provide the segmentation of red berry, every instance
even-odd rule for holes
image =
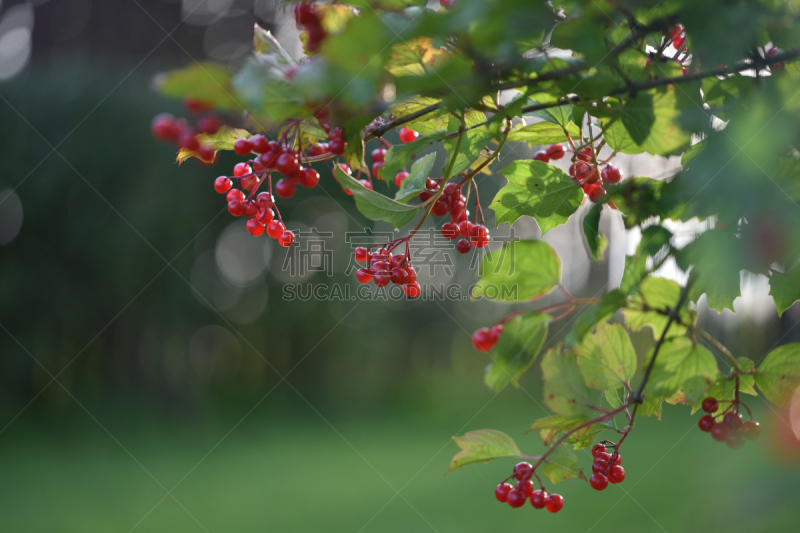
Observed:
[[[522,480],[529,474],[532,469],[532,465],[527,462],[520,462],[515,465],[513,473],[514,477],[518,480]],[[481,328],[488,330],[487,328]]]
[[[244,207],[242,201],[235,199],[228,202],[228,209],[231,215],[236,217],[241,216],[244,212]]]
[[[726,441],[729,430],[728,426],[723,423],[714,423],[710,432],[713,439],[721,442],[725,442]]]
[[[400,129],[399,134],[400,140],[404,143],[410,142],[414,140],[419,136],[419,133],[404,126]]]
[[[516,485],[516,490],[521,492],[527,496],[531,496],[534,491],[534,485],[533,481],[529,480],[519,481]]]
[[[236,200],[243,202],[245,199],[245,195],[241,190],[237,189],[231,189],[227,194],[225,199],[229,202]]]
[[[304,169],[301,176],[300,180],[300,184],[307,188],[313,188],[319,183],[320,177],[319,173],[315,170],[309,167]]]
[[[593,454],[594,460],[594,462],[602,461],[609,462],[611,458],[611,455],[607,452],[608,451],[604,452],[601,451],[596,454],[597,455]]]
[[[534,490],[530,496],[531,505],[535,508],[540,509],[544,508],[547,504],[548,495],[544,491],[540,490]]]
[[[405,171],[401,171],[396,174],[396,175],[394,179],[394,182],[397,187],[401,187],[402,185],[403,180],[411,174]]]
[[[744,437],[741,432],[736,430],[730,429],[726,437],[726,443],[729,448],[733,449],[737,449],[741,448],[744,444]]]
[[[702,409],[708,413],[713,413],[717,411],[719,407],[719,405],[716,399],[709,397],[702,400]]]
[[[466,239],[460,239],[457,244],[457,249],[459,253],[465,254],[469,252],[471,248],[471,246],[470,242]]]
[[[547,505],[546,503],[547,508],[550,512],[555,513],[559,512],[563,507],[563,496],[556,494],[551,494],[547,500]]]
[[[553,144],[548,147],[546,151],[547,156],[551,160],[556,160],[560,159],[565,155],[565,151],[563,145],[559,144]]]
[[[724,416],[723,422],[727,424],[732,430],[738,431],[742,427],[743,423],[742,415],[738,413],[730,412]]]
[[[605,195],[605,191],[601,185],[597,183],[588,183],[583,186],[584,191],[588,196],[590,201],[595,202],[599,200]]]
[[[490,328],[490,331],[493,341],[496,342],[498,341],[501,335],[504,330],[504,325],[502,324],[496,324]]]
[[[434,191],[438,190],[440,186],[438,181],[436,179],[432,178],[427,178],[426,181],[426,189],[430,191]]]
[[[607,183],[618,183],[621,178],[621,174],[620,170],[612,165],[607,165],[603,170],[601,174],[603,181]]]
[[[602,444],[596,444],[592,449],[591,453],[593,457],[597,457],[600,453],[607,453],[607,451],[606,447]]]
[[[255,218],[252,218],[247,221],[246,227],[249,233],[255,236],[260,236],[264,233],[265,229],[265,225]]]
[[[308,2],[300,2],[294,6],[294,14],[297,25],[305,26],[318,25],[320,22],[313,5]]]
[[[712,427],[714,423],[714,418],[710,415],[705,415],[700,418],[698,422],[698,426],[702,431],[706,432],[710,432]]]
[[[421,292],[421,288],[419,284],[415,281],[413,282],[408,282],[404,287],[404,291],[405,295],[409,298],[417,298]]]
[[[676,49],[680,49],[684,44],[686,40],[686,36],[684,35],[678,35],[673,41],[673,45]]]
[[[292,231],[287,230],[282,232],[278,239],[281,246],[288,247],[294,243],[295,237]]]
[[[496,342],[492,337],[490,329],[485,327],[479,329],[472,334],[472,342],[476,349],[486,352],[492,349]],[[520,478],[517,473],[517,469],[515,467],[515,474],[519,480]]]
[[[680,24],[678,24],[672,27],[671,27],[669,31],[669,35],[670,39],[674,39],[680,35],[683,31],[684,27]]]
[[[244,215],[248,217],[253,217],[257,215],[258,211],[258,208],[254,201],[249,200],[245,200],[242,204],[244,211]]]
[[[391,276],[389,272],[383,268],[379,267],[379,270],[375,272],[374,276],[374,280],[375,284],[379,287],[383,287],[389,284],[391,280]]]
[[[224,176],[220,176],[215,180],[214,187],[217,193],[221,194],[225,194],[231,189],[232,185],[232,181],[228,178]]]
[[[614,465],[620,465],[621,463],[621,455],[618,453],[614,454],[612,454],[613,462]]]
[[[382,162],[375,162],[372,166],[372,174],[377,177],[382,177],[382,175],[380,169],[383,167],[384,163]]]
[[[254,175],[250,175],[240,179],[240,186],[243,190],[250,191],[258,184],[258,177]]]
[[[235,142],[234,147],[234,152],[242,157],[251,153],[253,149],[253,145],[248,139],[240,138]]]
[[[331,153],[338,155],[344,155],[346,146],[345,141],[341,138],[331,138],[329,144],[329,148]]]
[[[252,173],[252,168],[246,163],[239,163],[235,165],[233,173],[235,177],[240,177]]]
[[[372,183],[368,180],[366,179],[362,179],[358,181],[366,188],[370,190],[374,190],[373,187]]]
[[[625,480],[625,472],[623,467],[619,465],[615,465],[610,468],[608,475],[608,481],[611,483],[619,483]]]
[[[473,225],[470,231],[470,243],[477,248],[482,248],[488,245],[489,241],[488,229],[482,225]]]
[[[357,270],[356,275],[357,280],[361,283],[369,283],[373,277],[373,273],[369,269],[365,268],[361,268]]]
[[[744,437],[749,440],[758,440],[760,433],[760,426],[758,422],[752,421],[746,421],[742,426],[741,432]]]
[[[354,251],[354,255],[356,259],[356,260],[362,262],[367,260],[369,255],[367,249],[363,247],[357,247]]]
[[[279,238],[286,228],[283,223],[277,220],[274,220],[267,225],[267,234],[272,238]]]
[[[459,226],[452,222],[443,224],[441,229],[442,235],[446,238],[450,240],[454,240],[458,238],[459,234]]]
[[[196,98],[189,96],[184,99],[184,106],[187,111],[194,113],[201,113],[209,110],[214,107],[212,103],[211,103],[196,99]]]
[[[549,163],[550,159],[546,151],[538,151],[534,154],[533,159],[535,160],[547,163]]]
[[[525,494],[515,489],[513,489],[508,492],[507,497],[507,501],[509,505],[513,508],[518,508],[524,505],[527,498]]]
[[[269,192],[260,192],[256,197],[256,203],[259,208],[264,209],[271,208],[273,204],[273,201]]]
[[[435,216],[440,217],[445,215],[448,211],[447,201],[443,198],[439,198],[434,204],[430,212]]]
[[[276,162],[276,166],[277,170],[287,176],[293,173],[299,166],[298,159],[296,153],[292,152],[283,152],[278,158]]]
[[[274,218],[274,214],[271,209],[267,208],[268,209],[260,209],[259,211],[258,218],[262,224],[267,224],[271,222]]]
[[[408,275],[405,269],[400,267],[397,267],[391,270],[391,281],[398,285],[405,285],[407,281]]]
[[[279,196],[283,198],[288,198],[292,197],[295,193],[296,188],[294,184],[290,179],[283,178],[278,181],[275,186],[275,193]]]
[[[191,129],[187,129],[182,132],[178,138],[178,141],[177,141],[181,148],[192,152],[196,151],[200,148],[200,144],[194,133]]]
[[[197,157],[204,163],[209,164],[213,164],[215,159],[216,153],[213,149],[206,145],[201,145],[197,151]]]
[[[271,169],[275,167],[278,159],[281,154],[271,151],[269,151],[264,154],[260,155],[257,160],[261,164],[263,168],[267,169]]]
[[[595,473],[603,473],[607,470],[608,466],[608,463],[604,461],[601,462],[593,463],[592,468],[592,472]]]
[[[176,141],[180,133],[180,129],[175,120],[174,116],[168,113],[162,113],[154,117],[151,123],[151,134],[157,139],[163,141]]]
[[[591,162],[593,157],[593,150],[592,146],[587,146],[580,150],[577,156],[578,160],[586,162]]]
[[[382,162],[384,162],[387,151],[385,149],[379,148],[374,150],[373,150],[371,155],[373,163]]]
[[[464,221],[459,222],[458,227],[459,225],[459,233],[461,236],[468,237],[470,233],[471,229],[473,225],[472,223],[466,220]]]
[[[207,116],[205,117],[201,117],[197,122],[197,130],[201,133],[212,135],[218,132],[222,125],[222,121],[218,117],[214,116]]]
[[[605,475],[601,473],[593,473],[590,479],[590,486],[596,490],[601,491],[605,489],[608,485],[609,481]]]
[[[252,151],[259,154],[263,154],[270,151],[270,147],[268,139],[261,134],[257,134],[252,137],[249,142],[251,143],[252,147]]]
[[[507,502],[507,498],[508,494],[513,488],[511,484],[507,483],[500,483],[496,488],[495,492],[495,496],[497,500],[504,503]]]

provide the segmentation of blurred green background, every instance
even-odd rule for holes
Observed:
[[[365,302],[284,301],[284,283],[334,282],[356,286],[344,273],[350,248],[341,235],[368,226],[323,167],[321,188],[284,202],[280,208],[293,227],[334,230],[335,277],[293,279],[280,269],[286,253],[270,242],[245,235],[242,220],[232,221],[211,182],[237,161],[224,155],[214,168],[173,164],[174,150],[149,138],[149,121],[159,111],[182,113],[179,103],[165,101],[148,90],[152,74],[205,57],[235,64],[246,52],[253,20],[282,32],[286,14],[269,2],[200,2],[211,15],[197,20],[187,17],[187,2],[109,2],[66,0],[35,3],[5,1],[0,4],[0,33],[31,21],[27,64],[15,71],[0,59],[0,287],[0,531],[26,532],[191,531],[483,531],[519,527],[561,531],[796,531],[799,447],[788,426],[788,414],[752,400],[765,437],[734,453],[700,433],[686,407],[665,407],[663,422],[644,418],[624,449],[625,482],[598,494],[576,480],[557,487],[567,502],[562,513],[510,508],[493,500],[493,487],[509,473],[513,460],[475,466],[443,475],[456,449],[449,437],[488,426],[508,432],[531,454],[542,449],[537,435],[524,432],[543,413],[538,369],[529,372],[519,388],[492,395],[481,383],[487,358],[470,348],[469,332],[504,315],[504,308],[483,302]],[[772,315],[734,318],[704,312],[702,321],[740,355],[761,356],[776,342],[798,340],[796,308],[779,320]],[[602,288],[609,275],[608,261],[572,273],[576,295],[592,295]],[[583,248],[566,229],[554,236],[567,270],[587,262]],[[453,277],[434,278],[467,286],[474,276],[462,256]],[[485,182],[487,200],[502,180],[494,176]],[[159,27],[177,28],[169,39]],[[552,329],[558,339],[567,323]]]

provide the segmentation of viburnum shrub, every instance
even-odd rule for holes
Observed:
[[[767,277],[779,315],[800,297],[800,127],[797,11],[790,2],[706,0],[616,1],[442,0],[438,12],[419,0],[354,0],[341,3],[297,3],[291,6],[308,57],[296,62],[268,31],[256,26],[254,55],[236,74],[211,64],[198,64],[160,76],[156,84],[164,95],[184,99],[194,121],[160,114],[151,123],[155,137],[177,144],[179,163],[191,157],[213,164],[217,150],[231,150],[243,159],[212,184],[253,236],[268,235],[291,247],[295,238],[281,217],[279,203],[320,183],[319,165],[330,165],[335,179],[366,218],[408,229],[389,242],[355,249],[358,282],[401,285],[409,299],[421,294],[408,243],[425,222],[433,222],[460,253],[484,253],[484,270],[474,295],[518,305],[501,320],[476,330],[472,345],[491,359],[484,381],[494,392],[516,382],[538,358],[542,370],[544,404],[554,413],[531,424],[545,445],[540,454],[523,454],[509,435],[489,428],[454,438],[460,449],[449,469],[503,457],[523,459],[494,491],[499,502],[559,512],[565,500],[545,487],[570,478],[587,479],[575,450],[591,449],[590,486],[599,491],[626,479],[620,452],[640,416],[660,416],[663,402],[705,410],[698,427],[732,449],[758,437],[760,428],[740,396],[761,394],[775,404],[786,405],[800,385],[800,344],[786,344],[766,353],[735,354],[697,323],[699,299],[716,311],[733,308],[743,272]],[[596,261],[603,257],[606,239],[599,231],[603,211],[642,233],[639,247],[627,258],[620,282],[600,293],[575,297],[561,281],[561,259],[544,240],[522,240],[489,253],[490,234],[478,191],[483,176],[491,172],[502,151],[506,182],[489,205],[497,225],[532,216],[544,234],[578,215],[587,251]],[[662,176],[625,176],[615,159],[619,154],[680,157],[681,169]],[[667,229],[690,219],[703,229],[688,243]],[[650,350],[635,350],[628,331],[651,330],[654,342]],[[568,320],[568,333],[542,353],[552,322]],[[664,264],[675,264],[687,277],[683,285],[657,275]],[[530,159],[514,158],[511,142],[539,148]],[[541,307],[536,300],[555,291],[562,301]],[[502,284],[516,287],[509,293],[486,290]],[[423,149],[441,144],[444,149],[416,157]]]

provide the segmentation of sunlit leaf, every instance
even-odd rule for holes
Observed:
[[[497,430],[486,429],[468,432],[462,436],[452,438],[461,449],[452,459],[447,473],[468,464],[483,462],[488,462],[493,459],[517,456],[521,453],[518,447],[512,438],[506,434]]]

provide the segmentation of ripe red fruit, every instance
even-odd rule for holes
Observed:
[[[367,260],[369,255],[367,249],[363,247],[357,247],[354,251],[354,255],[356,259],[356,260],[362,262]]]
[[[217,193],[224,194],[230,190],[232,186],[232,181],[228,178],[224,176],[220,176],[215,180],[214,187]]]
[[[264,233],[265,229],[265,225],[255,218],[252,218],[247,221],[246,227],[249,233],[254,236],[260,236]]]
[[[459,226],[452,222],[443,224],[441,229],[442,235],[446,238],[450,240],[454,240],[458,238],[459,234]]]
[[[383,167],[384,163],[382,162],[377,162],[372,165],[372,174],[377,177],[382,178],[381,168]]]
[[[619,465],[615,465],[610,468],[607,478],[610,483],[619,483],[625,480],[625,472],[623,467]]]
[[[292,197],[295,193],[296,188],[294,184],[290,179],[283,178],[279,180],[275,186],[275,193],[279,196],[283,198],[288,198]]]
[[[228,212],[235,217],[241,216],[244,212],[244,207],[242,201],[238,200],[239,199],[235,199],[228,202]]]
[[[600,453],[607,453],[607,451],[606,447],[602,444],[598,444],[594,445],[591,452],[593,457],[597,457]]]
[[[515,489],[513,489],[508,492],[507,497],[507,503],[513,508],[518,508],[524,505],[527,498],[525,494]]]
[[[319,183],[320,177],[319,173],[315,170],[309,167],[304,169],[301,174],[300,181],[301,185],[307,188],[313,188]]]
[[[482,248],[488,245],[489,241],[488,229],[482,225],[474,225],[470,230],[470,243],[477,248]]]
[[[439,198],[434,204],[430,212],[435,216],[440,217],[445,215],[448,211],[447,201],[443,198]]]
[[[383,287],[389,284],[391,280],[391,273],[383,268],[381,268],[374,273],[374,280],[375,284],[379,287]]]
[[[410,142],[414,140],[419,136],[418,132],[417,132],[404,126],[400,129],[399,134],[400,140],[404,143]]]
[[[560,159],[565,155],[565,151],[563,145],[559,144],[554,144],[547,147],[546,154],[550,160],[556,160]]]
[[[737,431],[742,428],[743,422],[742,415],[738,413],[730,412],[725,415],[723,421],[733,430]]]
[[[379,148],[372,151],[371,155],[373,163],[382,162],[386,161],[385,160],[385,156],[387,152],[384,148]]]
[[[683,31],[684,27],[680,24],[678,24],[670,28],[669,33],[669,37],[670,39],[674,39],[680,35]]]
[[[157,139],[163,141],[175,141],[180,134],[180,128],[177,124],[174,117],[168,113],[163,113],[153,117],[151,124],[151,134]]]
[[[746,421],[741,428],[741,432],[744,437],[749,440],[758,440],[760,433],[760,423],[753,421]]]
[[[196,137],[194,132],[190,129],[185,129],[179,136],[177,141],[181,148],[190,151],[195,151],[199,150],[200,146],[199,140]]]
[[[366,188],[370,190],[374,190],[373,187],[372,183],[368,180],[366,179],[362,179],[358,181]]]
[[[547,163],[549,163],[550,159],[546,151],[538,151],[534,154],[533,159],[535,160]]]
[[[270,145],[268,139],[260,134],[258,134],[253,136],[250,140],[252,147],[252,151],[259,154],[263,154],[270,151]]]
[[[686,40],[686,36],[684,35],[678,35],[673,41],[673,45],[676,49],[680,49],[684,44]]]
[[[229,202],[236,200],[243,202],[245,198],[244,194],[241,190],[237,189],[233,189],[228,192],[225,199]]]
[[[267,225],[267,234],[272,238],[279,238],[286,228],[283,223],[277,220],[274,220]]]
[[[593,463],[592,468],[592,472],[595,473],[603,473],[607,470],[608,466],[608,463],[604,461],[596,463]]]
[[[603,181],[607,183],[618,183],[621,178],[621,174],[620,170],[612,165],[607,165],[603,170],[601,174]]]
[[[727,424],[721,423],[714,423],[710,432],[713,439],[721,442],[725,442],[729,431]]]
[[[243,156],[247,155],[251,153],[253,149],[253,145],[248,139],[240,138],[235,142],[234,147],[234,152],[238,155]]]
[[[196,99],[196,98],[189,96],[184,99],[184,106],[186,110],[192,113],[201,113],[209,110],[213,108],[213,104],[211,103]]]
[[[419,284],[415,281],[413,282],[409,282],[404,286],[404,290],[405,294],[408,298],[417,298],[421,292],[421,288]]]
[[[594,458],[594,462],[602,461],[609,462],[611,458],[611,453],[610,455],[607,451],[605,452],[600,451],[602,452],[598,452],[595,456],[593,453]]]
[[[532,465],[527,462],[520,462],[515,465],[513,473],[514,477],[518,480],[522,480],[529,474],[532,469]],[[488,332],[488,328],[481,328],[486,330]]]
[[[470,242],[466,239],[460,239],[457,244],[457,249],[459,253],[465,254],[469,252],[471,248],[471,246]]]
[[[277,170],[287,176],[293,173],[297,169],[299,165],[296,153],[292,152],[283,152],[278,158],[276,162],[276,166]]]
[[[330,138],[329,144],[329,148],[331,153],[338,155],[344,155],[346,147],[346,144],[342,138],[338,137]]]
[[[205,117],[201,117],[197,122],[197,130],[201,133],[212,135],[218,132],[222,125],[221,121],[218,117],[214,116],[207,116]]]
[[[485,327],[479,329],[472,334],[472,342],[476,349],[486,352],[492,349],[496,342],[492,337],[490,329]],[[517,468],[515,468],[515,475],[519,480],[520,478],[517,473]]]
[[[248,217],[252,217],[256,216],[258,212],[258,208],[254,201],[246,200],[242,204],[244,211],[244,215]]]
[[[409,176],[409,173],[405,171],[401,171],[396,174],[396,175],[394,179],[394,182],[397,187],[401,187],[404,179]]]
[[[391,281],[398,285],[406,285],[408,275],[405,269],[400,267],[397,267],[391,270]]]
[[[608,486],[609,482],[608,478],[604,474],[600,473],[593,473],[590,479],[590,483],[591,487],[598,491],[602,491]]]
[[[492,336],[493,341],[496,342],[498,341],[501,335],[504,330],[504,325],[502,324],[496,324],[490,328],[490,332]]]
[[[728,433],[725,441],[728,447],[735,450],[741,448],[744,444],[744,437],[740,431],[730,429]]]
[[[473,224],[467,220],[463,220],[465,221],[460,221],[458,225],[459,227],[459,233],[461,236],[468,237],[472,228]]]
[[[495,492],[495,496],[497,500],[504,503],[507,502],[507,498],[508,494],[513,488],[511,484],[507,483],[500,483],[496,488]]]
[[[256,197],[256,205],[262,209],[266,209],[272,207],[273,203],[270,193],[266,192],[260,192]]]
[[[612,454],[613,462],[614,465],[620,465],[621,463],[621,455],[617,453],[618,454]]]
[[[271,209],[267,208],[268,209],[260,209],[259,211],[258,218],[261,223],[266,225],[271,222],[274,218],[274,214]]]
[[[591,162],[593,157],[593,150],[592,146],[587,146],[580,150],[577,156],[578,160],[586,162]]]
[[[281,246],[288,247],[294,243],[295,237],[292,231],[287,230],[282,232],[278,239]]]
[[[236,177],[240,177],[247,174],[252,173],[252,168],[246,163],[238,163],[234,168],[233,175]]]
[[[588,196],[590,201],[596,202],[600,199],[605,195],[605,191],[601,185],[597,183],[588,183],[583,186],[584,191]]]
[[[698,422],[698,426],[700,430],[706,432],[710,432],[712,427],[714,423],[714,418],[710,415],[705,415],[700,418]]]
[[[240,179],[240,186],[243,190],[250,191],[258,184],[258,177],[254,175],[250,175]]]
[[[357,280],[361,283],[369,283],[373,277],[373,273],[369,269],[365,268],[361,268],[357,270],[356,275]]]
[[[519,481],[516,485],[516,490],[521,492],[527,496],[531,496],[534,491],[534,485],[533,481],[529,480]]]
[[[713,413],[717,411],[719,407],[719,405],[716,399],[710,397],[706,397],[702,402],[702,409],[709,413]]]
[[[547,504],[547,496],[545,492],[541,490],[536,490],[531,494],[530,498],[532,506],[537,509],[543,509]]]
[[[550,512],[555,513],[559,512],[563,507],[563,496],[556,494],[551,494],[547,501],[547,508]]]
[[[297,25],[306,26],[318,25],[320,22],[313,5],[308,2],[300,2],[294,6],[294,14]]]

